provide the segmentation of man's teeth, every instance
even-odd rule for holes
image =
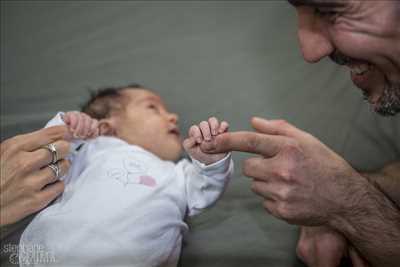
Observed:
[[[370,70],[370,66],[368,65],[359,65],[355,66],[350,66],[351,70],[351,72],[357,75],[362,75],[369,71]]]

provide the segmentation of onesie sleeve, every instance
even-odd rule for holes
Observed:
[[[230,152],[227,156],[219,161],[209,165],[206,165],[194,159],[190,163],[188,160],[184,160],[177,164],[181,166],[184,183],[184,187],[188,209],[187,216],[193,216],[199,214],[204,209],[212,205],[217,201],[224,191],[233,173],[234,167]]]

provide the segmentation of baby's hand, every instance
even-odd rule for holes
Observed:
[[[210,142],[218,135],[228,131],[229,126],[227,122],[224,121],[220,123],[217,118],[211,117],[207,121],[203,121],[198,125],[193,125],[189,130],[189,134],[188,138],[184,140],[183,145],[186,151],[192,158],[197,160],[207,165],[214,163],[224,158],[228,153],[212,154],[204,153],[200,148],[200,144],[203,142]]]
[[[87,139],[96,137],[99,135],[98,122],[96,119],[92,119],[91,117],[84,113],[76,111],[72,111],[64,114],[62,117],[63,120],[68,127],[74,138]]]

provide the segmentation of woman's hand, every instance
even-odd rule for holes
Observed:
[[[68,141],[71,137],[66,126],[55,126],[49,128],[43,129],[30,133],[16,136],[2,142],[0,146],[1,150],[1,155],[0,196],[0,225],[6,225],[16,222],[33,213],[38,211],[43,208],[65,190],[63,182],[56,179],[66,173],[70,165],[68,161],[64,159],[69,152],[70,145]],[[47,167],[55,160],[53,152],[43,146],[53,144],[57,151],[57,162],[59,173],[58,177],[55,176],[57,166]]]

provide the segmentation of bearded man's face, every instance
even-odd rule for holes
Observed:
[[[310,62],[316,62],[329,55],[333,61],[341,65],[349,66],[353,83],[362,90],[364,95],[375,111],[383,115],[394,115],[400,111],[400,1],[384,0],[373,1],[369,0],[288,0],[297,8],[298,18],[298,34],[303,57]]]

